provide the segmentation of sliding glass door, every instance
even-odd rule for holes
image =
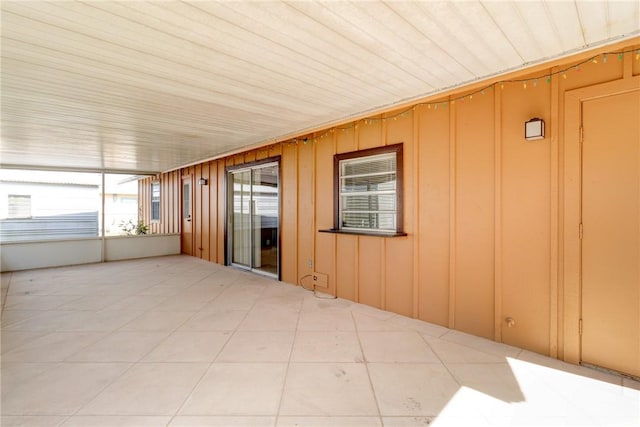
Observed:
[[[278,278],[279,257],[278,252],[279,232],[278,228],[279,220],[279,188],[278,163],[268,163],[249,167],[231,170],[228,174],[229,191],[228,224],[228,240],[227,244],[229,261],[233,265],[252,270]]]

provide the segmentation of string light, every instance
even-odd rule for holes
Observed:
[[[640,60],[640,50],[639,48],[636,52],[635,58],[636,60]]]
[[[486,90],[495,90],[496,85],[500,84],[500,89],[504,89],[506,83],[522,83],[525,91],[530,83],[537,88],[539,78],[545,78],[546,83],[550,85],[553,75],[561,75],[565,81],[568,77],[567,72],[574,68],[576,72],[581,72],[581,65],[589,63],[598,64],[599,54],[585,60],[575,65],[555,71],[550,72],[546,75],[529,79],[519,79],[498,81],[481,88],[470,94],[449,99],[448,101],[419,103],[412,106],[392,116],[377,118],[369,118],[359,119],[366,125],[373,124],[377,121],[385,121],[392,118],[395,122],[400,117],[407,117],[418,108],[426,105],[427,109],[433,109],[437,111],[438,107],[446,108],[449,103],[453,106],[457,101],[464,102],[468,95],[469,100],[473,99],[474,95],[479,94],[484,95]],[[305,145],[309,142],[312,143],[324,138],[339,129],[343,132],[353,128],[358,129],[359,122],[353,122],[345,127],[336,127],[329,129],[322,135],[311,138],[306,137],[302,139]],[[635,54],[635,60],[640,60],[640,49],[635,49],[617,52],[618,61],[623,61],[625,53]],[[298,145],[299,141],[296,137],[287,142],[283,141],[279,144],[286,145]],[[607,63],[609,55],[617,54],[615,52],[601,53],[602,57],[602,63]]]

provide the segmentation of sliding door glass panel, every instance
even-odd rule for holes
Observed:
[[[253,260],[252,267],[257,270],[274,275],[278,275],[278,225],[279,221],[278,172],[278,165],[271,165],[253,169],[252,189],[253,243]]]
[[[250,268],[251,266],[251,180],[251,170],[236,172],[231,174],[232,182],[232,210],[231,220],[232,224],[232,248],[231,252],[232,258],[232,263],[244,266]]]

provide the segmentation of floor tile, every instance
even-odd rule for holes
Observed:
[[[331,331],[335,330],[342,331],[355,331],[355,325],[351,313],[343,309],[330,309],[316,310],[303,310],[300,315],[300,319],[298,327],[299,330],[320,331]]]
[[[439,360],[421,336],[416,331],[405,332],[390,331],[386,332],[359,332],[360,341],[362,345],[365,358],[368,362],[393,362],[440,363]]]
[[[239,327],[240,330],[264,331],[295,330],[297,326],[299,311],[288,309],[279,309],[276,307],[258,307],[251,310]]]
[[[153,307],[152,310],[157,311],[181,312],[192,311],[197,311],[203,308],[213,296],[204,298],[204,297],[197,295],[185,295],[181,294],[175,296],[167,299],[161,303]]]
[[[169,425],[169,427],[274,427],[276,418],[275,416],[262,417],[242,416],[176,416]]]
[[[383,417],[382,419],[384,427],[421,427],[436,424],[432,424],[434,417]],[[475,427],[475,423],[472,422],[471,424],[458,424],[461,426],[468,425],[472,425]]]
[[[37,332],[31,331],[15,331],[3,330],[0,334],[0,339],[1,353],[3,354],[17,349],[23,345],[29,344],[39,338],[48,334],[50,332],[42,331]]]
[[[37,377],[57,366],[55,363],[26,363],[8,362],[3,359],[0,367],[1,379],[2,404],[4,402],[4,396],[8,396],[16,388],[28,383]]]
[[[504,344],[491,341],[485,338],[475,336],[458,331],[451,330],[440,337],[443,340],[452,342],[487,353],[499,356],[517,358],[521,350],[521,349]]]
[[[451,363],[506,363],[506,358],[503,356],[498,356],[494,354],[488,353],[459,344],[452,342],[426,336],[423,335],[430,347],[440,360],[446,364]]]
[[[49,427],[60,426],[69,417],[65,416],[8,416],[2,415],[0,418],[0,425],[4,427]]]
[[[3,415],[72,415],[123,373],[130,365],[124,364],[88,363],[76,364],[58,363],[54,364],[43,364],[47,369],[42,373],[19,385],[12,387],[7,391],[3,386],[2,407]]]
[[[226,289],[226,285],[218,285],[207,283],[200,282],[200,284],[193,285],[186,289],[182,291],[180,295],[186,297],[196,297],[208,302],[218,296]]]
[[[454,409],[463,407],[481,414],[491,421],[507,417],[513,420],[532,420],[536,418],[559,419],[567,416],[574,417],[584,412],[542,381],[540,376],[533,373],[521,362],[510,363],[502,364],[454,364],[448,365],[449,370],[460,384],[462,388],[455,402],[450,405]]]
[[[170,416],[87,416],[78,415],[69,418],[61,427],[165,427],[170,422],[171,418]]]
[[[420,320],[399,315],[395,315],[388,320],[388,322],[408,330],[413,330],[425,336],[438,338],[445,334],[451,330],[442,326],[425,322]]]
[[[103,309],[123,300],[126,297],[121,295],[87,295],[89,296],[84,296],[62,305],[56,308],[56,310],[90,310],[94,311]]]
[[[376,397],[383,416],[436,416],[447,404],[459,388],[458,384],[445,368],[444,366],[437,364],[391,364],[373,363],[368,365]]]
[[[229,340],[224,348],[217,357],[216,361],[221,362],[287,362],[290,356],[294,338],[294,331],[237,331]]]
[[[88,346],[104,337],[105,332],[54,332],[34,339],[29,343],[2,355],[3,360],[9,362],[49,362],[62,361],[74,353]]]
[[[263,291],[263,287],[249,286],[241,284],[235,284],[231,287],[230,287],[224,291],[216,298],[208,303],[203,309],[226,310],[250,310],[258,299]]]
[[[386,331],[408,331],[408,328],[395,322],[387,321],[390,318],[382,319],[372,316],[366,312],[366,314],[354,309],[353,312],[353,318],[358,331],[373,331],[377,332]]]
[[[207,364],[199,363],[183,363],[179,364],[163,363],[142,363],[134,366],[120,378],[104,390],[93,400],[79,411],[79,415],[174,415],[207,369]]]
[[[231,331],[236,329],[247,315],[248,311],[244,310],[223,310],[221,309],[213,310],[205,308],[186,321],[180,328],[180,330],[201,331]]]
[[[214,363],[209,369],[205,376],[195,389],[180,411],[179,415],[259,415],[263,416],[276,415],[281,395],[287,365],[283,363]]]
[[[52,313],[56,314],[56,312],[49,311],[35,310],[11,310],[6,309],[2,311],[1,320],[2,318],[2,330],[9,330],[12,325],[15,325],[28,319],[29,319],[45,315],[51,315]]]
[[[292,356],[291,360],[295,362],[349,362],[362,363],[364,360],[357,334],[353,332],[335,331],[331,332],[327,331],[298,331],[295,339]]]
[[[227,342],[231,336],[231,332],[197,332],[179,331],[173,333],[162,342],[151,352],[144,358],[143,362],[212,362],[216,357]]]
[[[183,325],[195,313],[188,311],[151,311],[142,314],[121,327],[120,331],[172,331]]]
[[[100,311],[96,312],[90,311],[74,311],[70,312],[60,311],[66,315],[58,319],[56,327],[58,331],[113,331],[123,326],[133,319],[140,315],[140,312],[130,311]]]
[[[52,332],[57,330],[59,326],[63,324],[69,316],[73,316],[74,313],[59,311],[36,311],[28,310],[24,311],[20,310],[5,310],[3,313],[3,321],[2,330],[15,331],[29,331],[33,332],[40,331],[47,331]],[[9,318],[5,324],[5,317]]]
[[[151,309],[166,300],[168,297],[164,296],[144,295],[130,295],[132,296],[127,296],[105,307],[104,309],[109,311],[116,310],[123,310],[146,311]]]
[[[358,416],[344,417],[335,416],[329,417],[304,417],[282,416],[278,418],[276,427],[297,427],[301,426],[308,427],[381,427],[382,425],[379,417],[356,417]]]
[[[166,332],[113,332],[98,341],[71,355],[65,360],[79,362],[137,362],[165,339],[169,333]]]
[[[366,416],[378,416],[378,411],[367,372],[364,364],[348,363],[292,363],[289,368],[280,411],[280,415],[343,416],[349,415]]]
[[[33,310],[50,310],[79,299],[79,296],[40,295],[23,295],[9,294],[5,303],[5,309],[10,310],[22,310],[26,309]]]

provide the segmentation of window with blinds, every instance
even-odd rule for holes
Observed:
[[[160,182],[151,182],[151,221],[160,221]]]
[[[402,144],[336,156],[338,175],[338,213],[337,228],[345,231],[395,233],[402,232],[400,197],[402,191],[401,184],[401,162]]]

